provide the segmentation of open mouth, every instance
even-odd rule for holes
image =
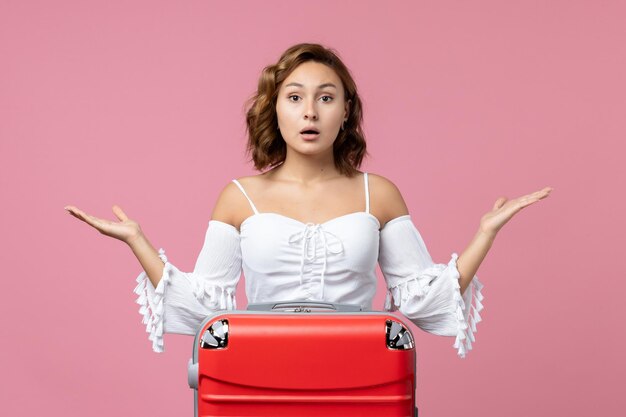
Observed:
[[[300,132],[302,139],[307,140],[313,140],[319,137],[319,132],[316,128],[312,127],[309,127],[305,128]]]

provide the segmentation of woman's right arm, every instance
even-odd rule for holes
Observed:
[[[141,265],[153,286],[157,287],[163,275],[164,267],[164,262],[155,248],[146,237],[138,223],[130,219],[119,206],[115,205],[111,209],[120,222],[111,221],[93,216],[86,213],[74,206],[69,205],[64,208],[72,215],[90,225],[104,235],[123,241],[129,246]],[[246,206],[242,202],[242,197],[232,181],[223,188],[216,202],[212,215],[212,219],[232,226],[238,230],[238,223],[237,218],[241,216],[235,208]]]
[[[163,248],[157,252],[145,236],[137,223],[129,219],[117,205],[112,208],[120,222],[115,222],[91,216],[72,206],[67,206],[66,210],[74,216],[96,228],[99,232],[127,243],[144,269],[137,278],[134,292],[138,297],[136,302],[140,305],[139,313],[141,314],[155,352],[164,352],[163,334],[170,333],[193,335],[206,316],[218,310],[227,310],[236,309],[235,291],[241,275],[241,252],[239,231],[233,223],[235,208],[241,206],[241,202],[231,186],[227,186],[218,199],[212,218],[209,222],[205,236],[205,240],[192,272],[184,272],[168,261]]]
[[[138,260],[153,286],[156,288],[163,274],[164,266],[164,262],[161,260],[157,251],[142,232],[135,237],[131,239],[127,242],[132,251]]]

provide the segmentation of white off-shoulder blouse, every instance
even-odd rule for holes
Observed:
[[[167,260],[162,248],[159,253],[164,265],[163,275],[155,289],[144,271],[139,274],[135,291],[141,314],[155,352],[164,352],[163,334],[168,333],[194,335],[206,316],[217,310],[236,309],[235,291],[243,269],[248,303],[255,303],[294,300],[324,301],[345,304],[357,304],[370,311],[376,290],[376,261],[380,266],[388,289],[384,307],[385,311],[399,311],[422,330],[437,335],[455,337],[454,347],[463,359],[475,340],[476,324],[482,320],[479,313],[483,308],[482,284],[476,275],[461,296],[455,252],[447,264],[434,264],[421,237],[408,214],[389,220],[381,230],[377,218],[370,213],[367,173],[364,173],[366,211],[346,214],[320,224],[306,223],[275,213],[258,211],[239,182],[233,180],[249,201],[254,213],[241,224],[239,231],[232,225],[216,220],[209,220],[204,242],[193,272],[183,272]]]

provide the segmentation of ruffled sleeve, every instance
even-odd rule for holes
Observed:
[[[163,249],[159,249],[159,255],[164,264],[163,274],[155,289],[144,270],[139,274],[134,292],[138,297],[136,301],[140,306],[139,311],[143,318],[142,323],[146,325],[146,331],[154,352],[164,352],[163,334],[168,333],[194,335],[203,320],[214,311],[236,309],[235,291],[241,275],[241,259],[240,234],[234,226],[215,220],[211,220],[207,229],[205,240],[193,272],[183,272],[169,262]]]
[[[472,344],[475,340],[476,324],[482,320],[479,313],[483,308],[482,301],[484,297],[481,292],[483,285],[475,275],[462,296],[459,283],[460,276],[456,263],[458,257],[457,253],[452,253],[450,261],[446,264],[435,264],[432,260],[421,236],[411,220],[410,215],[404,215],[388,221],[381,231],[379,253],[379,264],[388,288],[385,304],[385,311],[399,311],[420,328],[435,335],[456,337],[453,347],[457,350],[458,356],[462,358],[472,349]]]

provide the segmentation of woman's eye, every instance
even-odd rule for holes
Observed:
[[[331,96],[326,95],[321,97],[322,99],[326,99],[328,100],[323,100],[323,102],[327,103],[333,100],[333,97]],[[290,95],[289,94],[288,99],[293,102],[297,102],[299,100],[293,100],[293,98],[301,98],[297,95]]]

